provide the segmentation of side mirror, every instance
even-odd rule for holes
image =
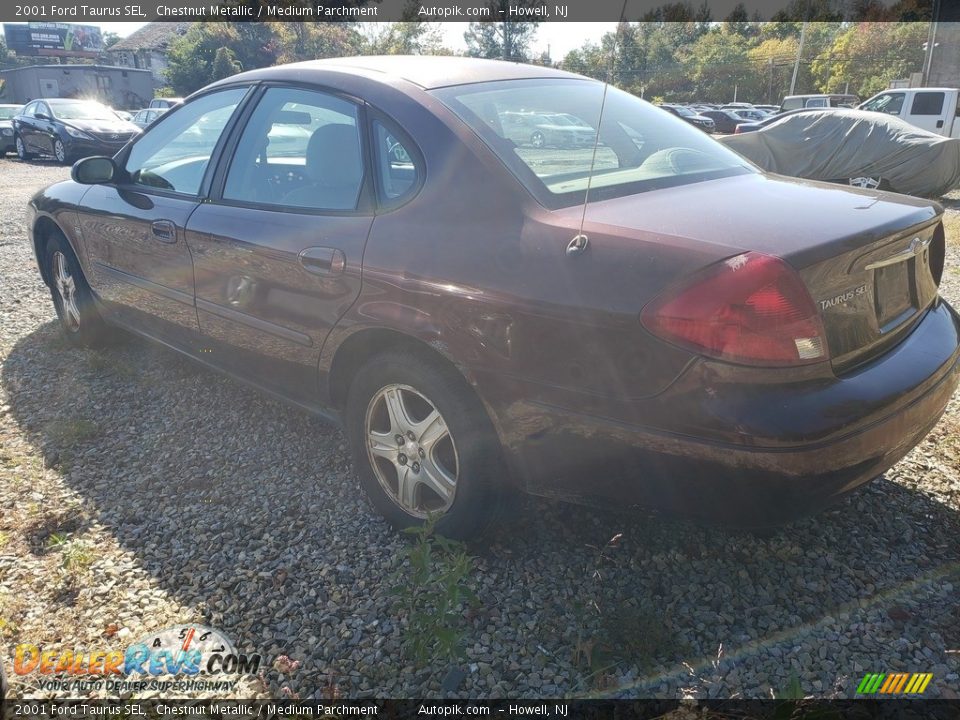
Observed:
[[[48,121],[51,120],[50,116],[45,113],[39,112],[38,112],[34,114],[35,119]]]
[[[117,168],[112,158],[108,157],[94,156],[80,159],[72,166],[71,176],[74,181],[81,184],[101,184],[111,182],[117,173]]]

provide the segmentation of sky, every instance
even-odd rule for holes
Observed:
[[[615,31],[617,23],[607,22],[549,22],[539,24],[532,46],[533,54],[538,55],[549,48],[551,56],[554,60],[561,60],[568,52],[581,46],[587,41],[598,43],[604,33]],[[444,44],[452,49],[461,51],[467,49],[462,35],[467,29],[468,23],[450,22],[437,23],[443,36]],[[115,32],[123,38],[145,24],[133,22],[105,22],[96,24],[106,31]]]

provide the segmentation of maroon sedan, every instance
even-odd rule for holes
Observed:
[[[446,533],[466,536],[489,522],[502,492],[513,488],[575,500],[599,499],[752,526],[766,526],[821,507],[887,470],[936,424],[959,379],[960,327],[956,313],[937,295],[946,244],[939,205],[913,198],[766,175],[695,128],[627,93],[554,69],[463,58],[365,57],[304,63],[247,72],[209,86],[166,114],[113,158],[89,158],[75,165],[72,178],[34,196],[28,222],[38,261],[68,339],[84,347],[100,343],[111,325],[143,335],[308,410],[343,420],[362,485],[377,508],[397,527],[417,523],[436,512]],[[504,120],[527,112],[569,117],[597,133],[589,147],[537,147],[512,140]]]

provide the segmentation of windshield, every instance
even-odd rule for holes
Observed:
[[[0,107],[0,119],[4,120],[9,119],[13,117],[19,112],[20,108],[18,105],[13,107]]]
[[[80,101],[76,102],[51,104],[51,109],[54,115],[60,119],[116,120],[117,116],[108,108],[98,103],[86,101]]]
[[[604,85],[596,81],[535,79],[481,83],[443,88],[433,92],[479,135],[541,203],[553,209],[583,203],[589,183],[591,201],[743,173],[756,172],[743,158],[716,142],[700,130],[628,93],[610,87],[607,91],[598,143],[594,154],[597,124],[604,98]],[[568,116],[591,131],[580,134],[551,133],[513,121],[516,117],[531,113]]]
[[[686,117],[691,117],[697,114],[685,107],[681,106],[674,106],[674,109],[678,115]]]

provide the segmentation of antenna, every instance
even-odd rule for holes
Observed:
[[[621,26],[624,20],[628,0],[623,0],[622,7],[608,63],[607,78],[604,83],[600,111],[598,117],[595,137],[580,223],[578,232],[568,245],[566,251],[568,255],[577,255],[585,251],[588,245],[588,238],[583,234],[583,230],[595,166],[596,159],[607,93],[613,73],[613,69]]]

